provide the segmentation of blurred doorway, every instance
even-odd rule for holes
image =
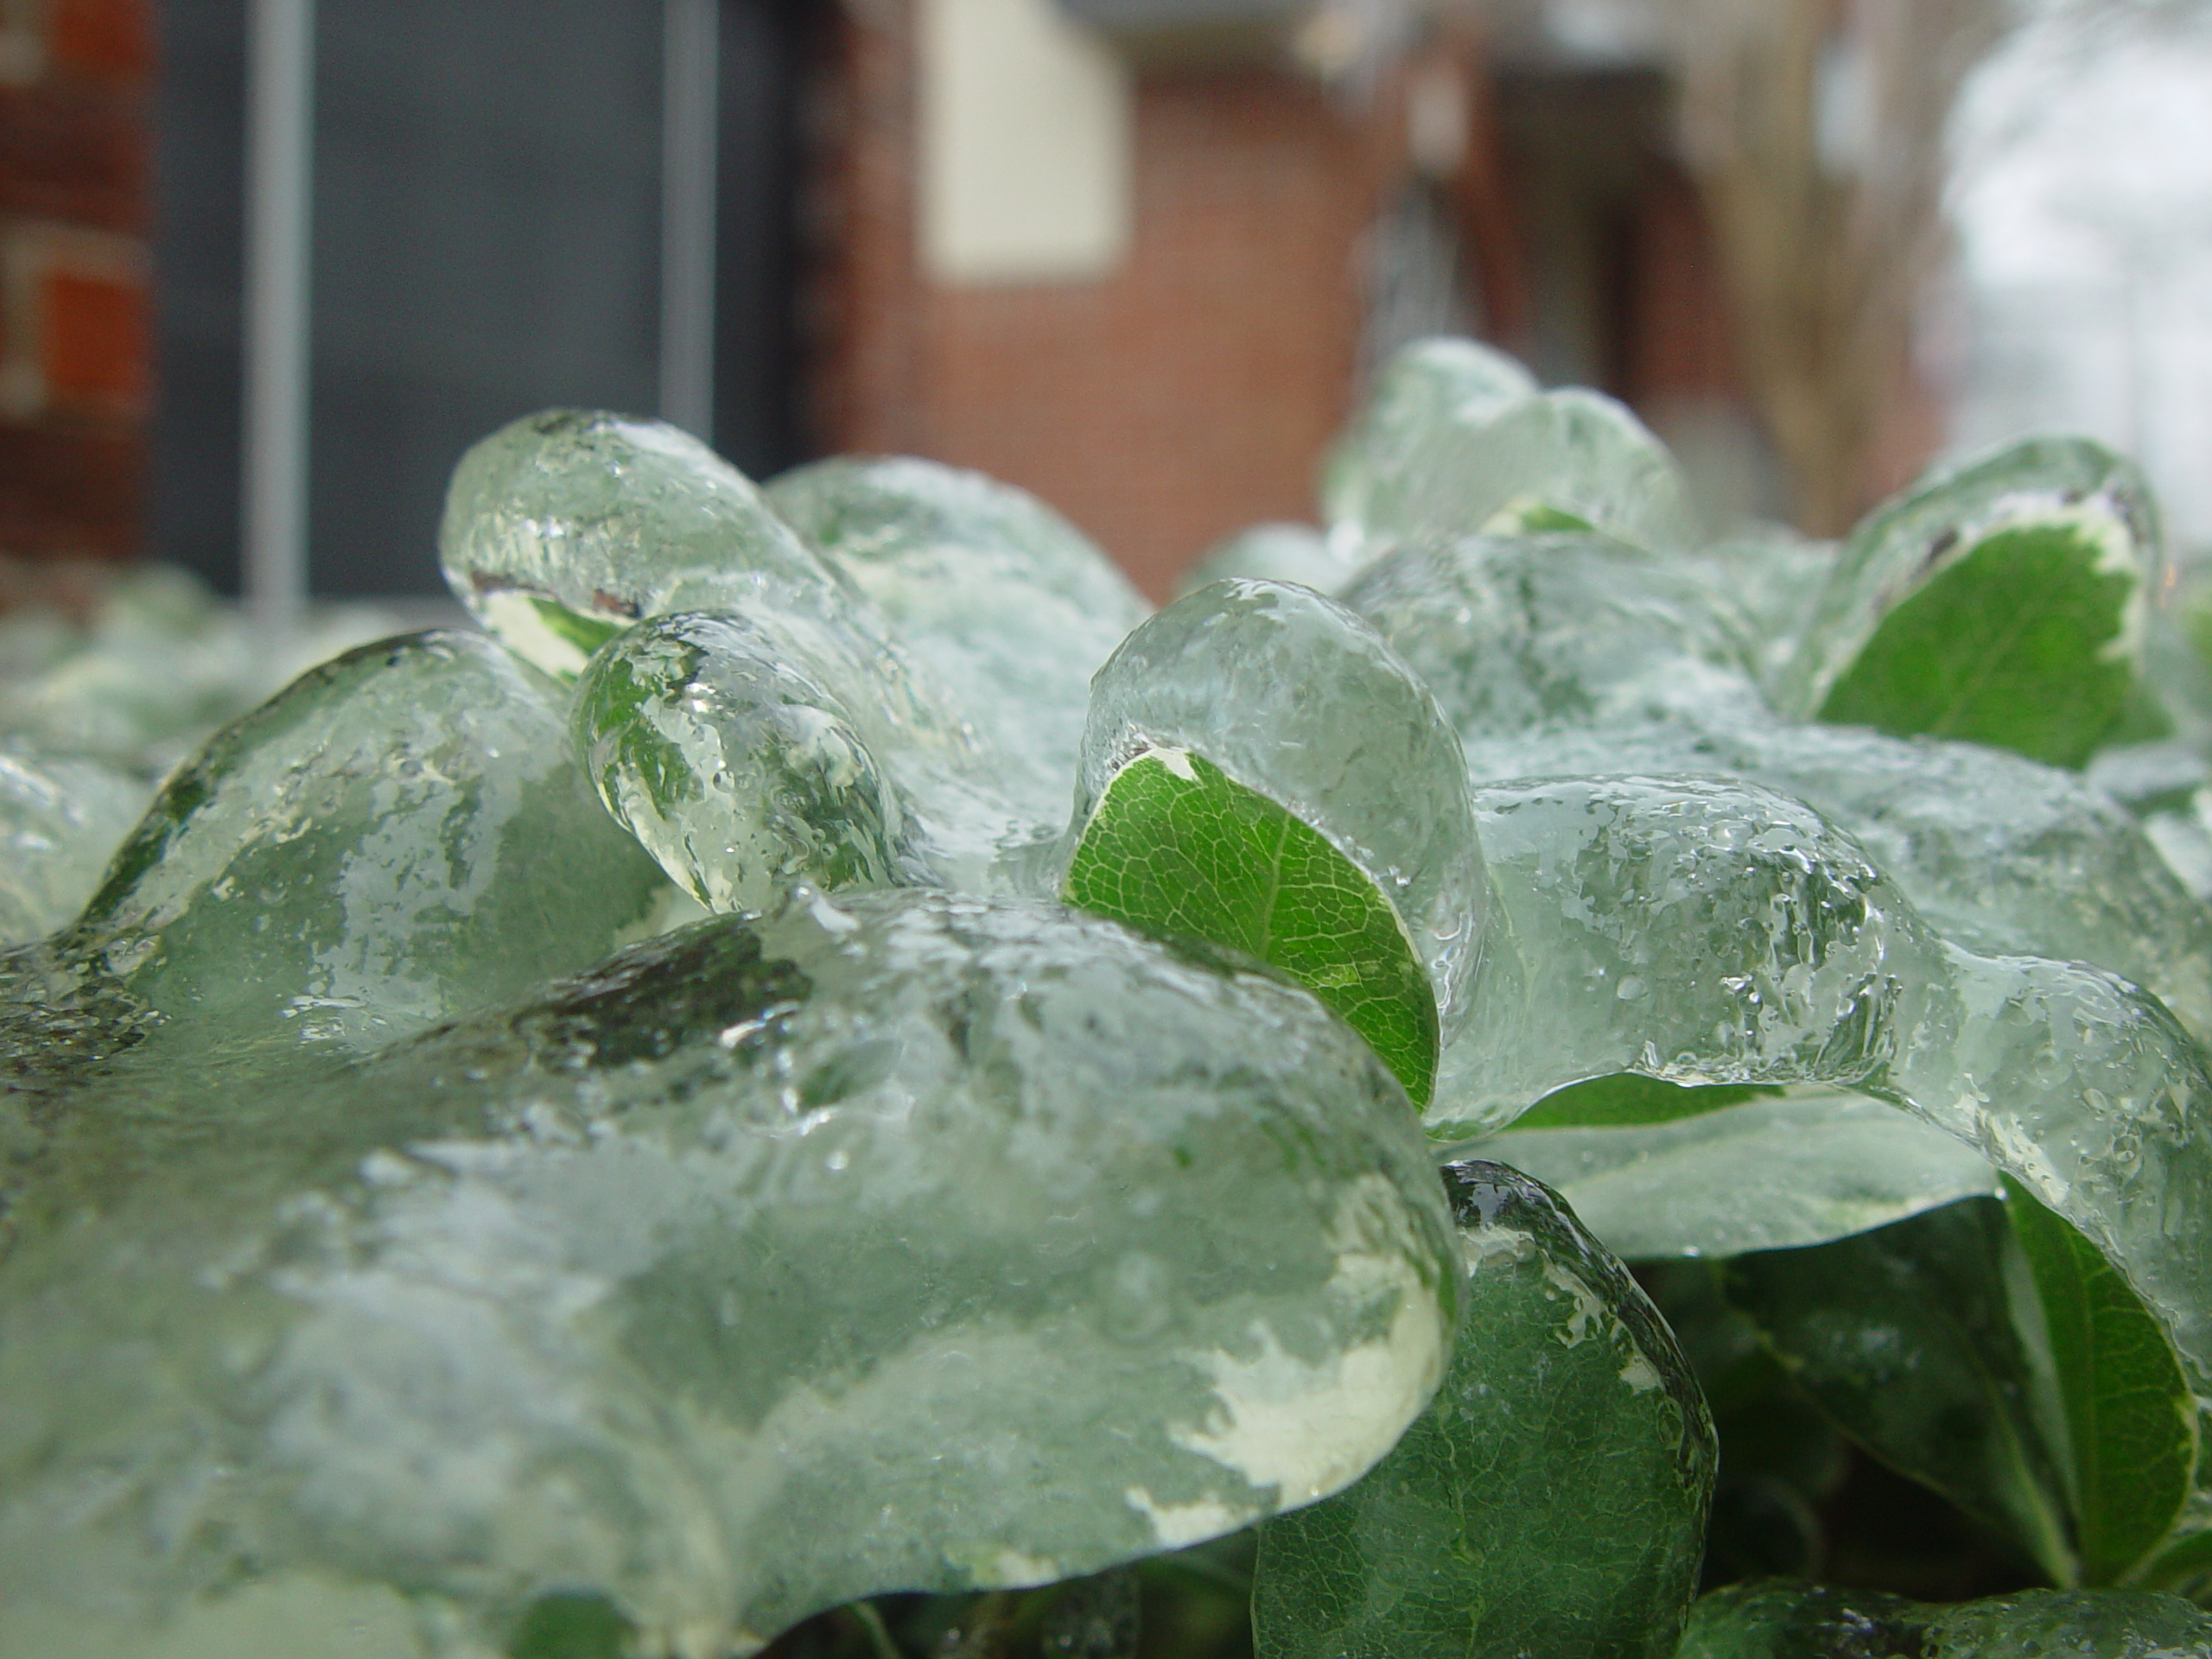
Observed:
[[[594,0],[321,0],[316,18],[308,553],[312,591],[334,596],[440,593],[434,538],[446,478],[460,450],[503,422],[549,404],[583,404],[649,414],[662,406],[663,174],[665,134],[662,7]],[[155,550],[233,593],[239,584],[240,374],[247,6],[243,0],[167,7],[156,137]],[[715,126],[711,407],[715,444],[756,476],[796,460],[792,309],[798,99],[805,59],[801,0],[721,0]]]

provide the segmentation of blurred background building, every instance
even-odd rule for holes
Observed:
[[[1314,466],[1379,355],[1421,332],[1467,330],[1516,350],[1548,381],[1592,384],[1625,398],[1677,448],[1715,519],[1765,514],[1831,534],[1942,450],[2044,424],[2088,429],[2143,456],[2186,543],[2212,534],[2212,9],[2197,0],[0,0],[0,553],[34,562],[159,555],[237,589],[256,533],[304,545],[306,577],[321,594],[431,594],[439,494],[460,448],[514,415],[557,402],[665,413],[760,476],[830,450],[906,451],[979,467],[1039,492],[1096,537],[1157,595],[1214,540],[1254,521],[1310,517]],[[282,397],[287,327],[308,365],[296,407]]]

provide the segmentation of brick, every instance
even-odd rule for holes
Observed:
[[[99,78],[141,86],[149,79],[153,64],[153,25],[150,0],[54,0],[49,25],[50,50],[57,67]]]
[[[141,550],[145,487],[143,442],[137,433],[0,423],[0,553],[26,557],[129,557]]]
[[[149,360],[146,298],[138,283],[65,270],[47,272],[39,304],[42,321],[41,365],[48,398],[58,410],[91,412],[129,418],[143,416],[149,396]]]
[[[0,211],[111,230],[141,232],[146,224],[149,136],[141,98],[108,86],[53,81],[30,87],[0,87]]]

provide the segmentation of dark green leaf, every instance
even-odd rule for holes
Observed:
[[[2063,1475],[2037,1420],[2032,1361],[2016,1333],[2006,1288],[2007,1222],[1996,1200],[1978,1198],[1829,1244],[1742,1255],[1723,1269],[1723,1286],[1806,1392],[1850,1435],[1883,1461],[2007,1533],[2062,1583],[2074,1580]]]
[[[1954,1605],[1923,1604],[1876,1592],[1771,1582],[1732,1586],[1702,1599],[1694,1609],[1676,1659],[2180,1659],[2212,1651],[2212,1618],[2177,1597],[2133,1591],[2037,1591]]]
[[[629,1619],[607,1598],[592,1592],[556,1592],[540,1597],[530,1605],[506,1646],[510,1659],[622,1659],[632,1651],[629,1642],[635,1630]]]
[[[2125,648],[2126,616],[2141,580],[2133,563],[2113,558],[2110,538],[2119,531],[2056,518],[2001,529],[1936,564],[1934,573],[1891,609],[1834,686],[1819,714],[1825,721],[1872,726],[1891,734],[1965,739],[2010,749],[2054,766],[2080,766],[2119,719],[2135,684],[2135,668]]]
[[[1668,1656],[1695,1584],[1717,1455],[1706,1406],[1673,1336],[1630,1276],[1544,1187],[1502,1165],[1467,1162],[1446,1169],[1469,1266],[1464,1317],[1451,1368],[1435,1400],[1383,1462],[1342,1494],[1262,1524],[1252,1609],[1257,1659],[1465,1659],[1473,1655]]]
[[[1275,803],[1235,781],[1196,754],[1156,748],[1133,760],[1111,779],[1083,833],[1063,888],[1065,901],[1152,934],[1198,940],[1244,951],[1306,987],[1359,1033],[1398,1077],[1416,1105],[1426,1106],[1433,1096],[1439,1047],[1438,1014],[1430,981],[1395,909],[1370,878],[1315,830]]]
[[[2127,1574],[2166,1537],[2188,1496],[2196,1459],[2198,1430],[2195,1400],[2162,1327],[2089,1240],[2007,1179],[2006,1205],[2037,1289],[2063,1411],[2083,1577],[2089,1584],[2113,1583]]]
[[[1694,1116],[1763,1096],[1779,1096],[1783,1091],[1779,1087],[1731,1084],[1687,1086],[1637,1074],[1625,1073],[1586,1080],[1556,1090],[1541,1099],[1512,1126],[1516,1129],[1650,1125]]]

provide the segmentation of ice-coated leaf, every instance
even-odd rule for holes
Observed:
[[[720,916],[628,949],[583,976],[278,1089],[224,1088],[128,1064],[44,1106],[0,1096],[10,1249],[0,1259],[0,1654],[48,1654],[41,1632],[64,1629],[100,1659],[143,1659],[194,1620],[224,1659],[293,1659],[292,1631],[238,1639],[258,1599],[317,1584],[395,1588],[471,1656],[593,1596],[637,1629],[640,1653],[744,1651],[804,1614],[878,1592],[1033,1586],[1224,1533],[1349,1484],[1400,1439],[1445,1370],[1461,1274],[1446,1198],[1403,1092],[1361,1040],[1296,988],[1060,907],[901,892],[804,901],[766,920]]]
[[[1323,509],[1332,527],[1350,526],[1370,555],[1401,543],[1500,528],[1592,525],[1643,545],[1675,548],[1691,540],[1691,518],[1681,476],[1666,448],[1625,407],[1605,395],[1578,388],[1541,392],[1512,359],[1471,340],[1434,339],[1414,341],[1383,366],[1368,404],[1330,460],[1323,484]]]
[[[1718,1452],[1704,1401],[1670,1332],[1629,1274],[1543,1186],[1501,1165],[1467,1161],[1446,1168],[1466,1268],[1460,1335],[1438,1396],[1386,1459],[1343,1494],[1262,1525],[1252,1605],[1257,1659],[1465,1659],[1465,1656],[1629,1656],[1667,1659],[1695,1589]]]
[[[1356,866],[1395,908],[1430,980],[1442,1033],[1448,1037],[1465,1014],[1469,972],[1482,953],[1488,896],[1462,750],[1428,689],[1352,613],[1305,588],[1254,580],[1220,582],[1179,600],[1130,634],[1094,679],[1071,823],[1071,851],[1114,779],[1145,749],[1182,750],[1202,757],[1233,782],[1286,810]]]
[[[2098,687],[2100,661],[2125,676],[2140,658],[2149,563],[2159,543],[2155,509],[2139,469],[2088,439],[2036,436],[1940,467],[1863,519],[1842,544],[1794,656],[1774,683],[1778,704],[1790,715],[1872,719],[1881,705],[1869,700],[1863,716],[1827,712],[1864,653],[1875,652],[1860,697],[1871,699],[1896,674],[1895,709],[1918,712],[1899,728],[1974,736],[2020,733],[2024,716],[2059,723],[2025,752],[2047,758],[2078,739],[2067,705],[2077,696],[2106,726],[2118,712],[2117,696]],[[2011,688],[2029,707],[2010,711],[1998,704],[1999,677],[2025,673]],[[1955,706],[1959,715],[1979,707],[1993,726],[1947,727],[1938,723]],[[2031,585],[2059,579],[2055,591]]]
[[[1514,1165],[1555,1188],[1609,1249],[1630,1260],[1687,1255],[1717,1257],[1815,1244],[1864,1231],[1967,1196],[1994,1193],[1998,1179],[1986,1160],[1956,1139],[1874,1099],[1821,1087],[1681,1089],[1650,1078],[1601,1079],[1607,1095],[1586,1109],[1558,1109],[1553,1103],[1601,1086],[1587,1084],[1549,1096],[1504,1132],[1476,1144],[1480,1155]],[[1675,1101],[1635,1098],[1630,1083]],[[1671,1119],[1657,1114],[1670,1103],[1679,1109]]]
[[[1004,760],[997,773],[1001,787],[1044,818],[1065,810],[1084,724],[1090,677],[1151,609],[1105,556],[1061,516],[1027,493],[969,471],[904,458],[824,460],[780,476],[766,488],[768,504],[875,601],[906,645],[950,690]]]
[[[1462,736],[1647,720],[1685,713],[1710,717],[1732,707],[1764,715],[1754,677],[1749,625],[1695,564],[1586,531],[1469,535],[1402,547],[1370,563],[1341,593],[1342,602],[1371,625],[1427,683]]]
[[[73,920],[95,891],[115,850],[144,813],[153,791],[130,773],[92,756],[45,754],[21,748],[0,749],[0,948],[40,938]]]
[[[1343,434],[1325,464],[1319,493],[1324,516],[1331,524],[1359,524],[1407,474],[1427,464],[1427,448],[1440,432],[1478,425],[1540,391],[1540,385],[1523,366],[1511,356],[1470,338],[1433,335],[1410,342],[1393,354],[1376,372],[1365,404]]]
[[[602,801],[680,886],[712,910],[770,908],[802,881],[828,893],[892,886],[994,887],[994,864],[1051,836],[996,796],[960,730],[945,725],[931,705],[875,678],[866,645],[832,623],[765,604],[741,613],[679,613],[640,622],[594,656],[578,683],[573,720],[577,752]]]
[[[2032,1353],[2017,1333],[2007,1286],[2011,1233],[2003,1205],[1987,1198],[1961,1203],[1830,1244],[1742,1255],[1722,1270],[1728,1299],[1751,1317],[1796,1382],[1852,1436],[1885,1462],[2009,1535],[2059,1583],[2078,1583],[2082,1573],[2069,1522],[2063,1446],[2051,1446],[2042,1430]]]
[[[2212,1617],[2175,1596],[2137,1591],[2036,1591],[1960,1604],[1926,1605],[1877,1592],[1770,1582],[1730,1586],[1701,1599],[1694,1608],[1676,1659],[1902,1659],[1907,1655],[1935,1659],[2190,1659],[2212,1650]]]
[[[2006,1182],[2006,1207],[2033,1280],[2049,1359],[2054,1371],[2084,1580],[2095,1585],[2120,1581],[2164,1540],[2189,1497],[2198,1452],[2198,1404],[2159,1324],[2094,1246],[2013,1181]]]
[[[1738,777],[1810,805],[1848,835],[1927,921],[1947,938],[1987,955],[2030,955],[2093,963],[2150,988],[2202,1039],[2212,1035],[2212,912],[2183,887],[2138,822],[2079,776],[1978,744],[1889,737],[1862,729],[1729,721],[1688,728],[1650,726],[1582,732],[1555,729],[1469,744],[1470,766],[1478,779],[1618,773],[1689,773]]]
[[[57,976],[111,985],[152,1020],[218,1041],[281,1046],[327,1040],[361,1049],[583,966],[646,927],[668,889],[658,872],[601,810],[569,755],[557,688],[476,633],[435,631],[360,648],[315,670],[219,734],[172,777],[123,846],[79,925],[52,946]]]
[[[2212,1377],[2212,1087],[2199,1049],[2164,1007],[2127,981],[2080,963],[1973,953],[1936,935],[1853,842],[1800,803],[1758,787],[1708,779],[1630,776],[1487,785],[1476,794],[1496,912],[1470,1022],[1446,1046],[1428,1122],[1437,1136],[1460,1141],[1504,1127],[1535,1100],[1568,1082],[1626,1070],[1687,1083],[1828,1084],[1894,1102],[1965,1143],[2081,1228],[2152,1308],[2197,1379]]]
[[[1274,802],[1235,782],[1200,755],[1177,749],[1149,749],[1129,761],[1109,784],[1077,842],[1062,892],[1066,902],[1155,935],[1192,939],[1236,949],[1265,962],[1312,991],[1365,1039],[1421,1107],[1433,1095],[1439,1041],[1436,1002],[1427,976],[1395,909],[1367,875],[1317,832]]]
[[[553,410],[518,419],[471,447],[457,465],[449,486],[438,539],[447,584],[476,619],[526,660],[556,677],[574,677],[599,642],[643,617],[689,608],[737,608],[768,594],[788,607],[826,614],[857,595],[767,506],[756,486],[705,445],[669,423],[583,410]]]
[[[51,591],[94,601],[84,615],[36,602],[42,582],[10,594],[11,607],[0,619],[0,730],[30,753],[96,760],[134,774],[149,785],[157,781],[223,724],[253,708],[308,667],[397,630],[397,622],[369,604],[319,602],[308,607],[295,629],[273,639],[232,606],[221,605],[200,579],[175,566],[155,563],[65,565],[66,576]]]
[[[631,630],[618,646],[594,659],[579,684],[573,715],[581,760],[607,809],[698,901],[716,911],[768,908],[800,880],[828,893],[916,882],[922,878],[909,830],[912,809],[861,733],[880,711],[870,702],[855,711],[828,685],[816,661],[823,651],[794,650],[780,620],[696,613],[659,619]]]
[[[1696,557],[1714,585],[1727,594],[1734,608],[1749,620],[1761,686],[1771,686],[1796,651],[1838,550],[1834,542],[1807,539],[1780,525],[1761,524],[1726,537],[1700,550]]]
[[[1556,569],[1536,556],[1560,537],[1525,543],[1466,538],[1384,556],[1344,590],[1344,597],[1427,682],[1465,742],[1471,772],[1478,780],[1620,773],[1732,775],[1808,803],[1848,832],[1944,936],[1980,951],[2090,962],[2150,988],[2202,1036],[2212,1034],[2212,916],[2177,880],[2139,823],[2077,776],[1978,744],[1890,737],[1869,730],[1775,722],[1747,677],[1745,623],[1726,594],[1695,572],[1604,543],[1568,543]]]
[[[2140,554],[2112,523],[2056,517],[2015,523],[1981,537],[1895,604],[1838,679],[1820,709],[1824,721],[1868,726],[1897,735],[1923,734],[1973,740],[2057,766],[2081,766],[2113,725],[2136,681],[2128,633],[2145,578]]]

